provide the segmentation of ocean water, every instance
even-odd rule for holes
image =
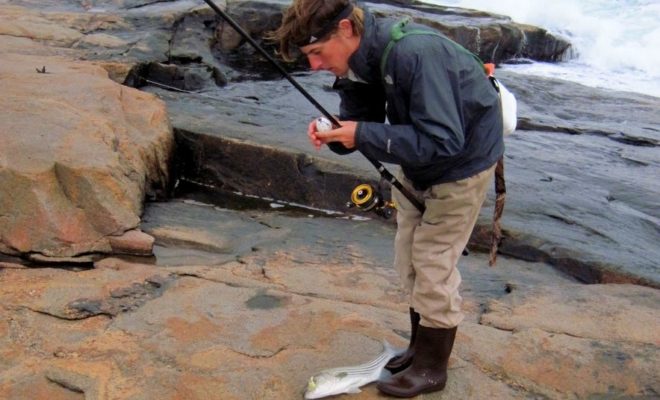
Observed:
[[[560,63],[538,63],[523,65],[507,65],[503,68],[530,74],[554,77],[577,82],[590,86],[634,92],[660,97],[660,0],[496,0],[423,0],[427,3],[489,11],[509,16],[515,21],[543,27],[552,33],[562,35],[570,40],[574,48],[574,58]]]

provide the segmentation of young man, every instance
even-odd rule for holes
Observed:
[[[295,0],[284,15],[282,25],[274,34],[283,55],[290,59],[296,49],[306,56],[312,69],[331,71],[337,78],[334,86],[340,96],[340,128],[320,133],[312,121],[307,129],[310,141],[317,149],[326,143],[333,151],[343,154],[358,149],[366,155],[381,161],[401,165],[399,178],[426,207],[423,214],[394,188],[393,195],[396,204],[398,226],[395,241],[395,264],[410,298],[411,340],[407,351],[401,356],[390,361],[387,367],[397,373],[378,383],[378,390],[393,396],[408,397],[444,389],[447,379],[447,366],[458,324],[462,321],[461,300],[458,290],[461,280],[457,262],[471,234],[493,175],[495,165],[503,153],[502,117],[497,93],[484,73],[483,66],[467,51],[440,34],[417,34],[403,37],[383,56],[390,41],[395,20],[377,20],[369,13],[345,0]],[[420,29],[431,31],[428,27],[410,23],[400,29]]]

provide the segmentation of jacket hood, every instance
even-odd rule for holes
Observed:
[[[380,70],[380,59],[382,54],[390,39],[390,27],[394,22],[390,20],[377,20],[374,15],[364,9],[364,31],[358,48],[351,56],[348,61],[350,69],[362,79],[369,83],[378,83],[381,81]]]

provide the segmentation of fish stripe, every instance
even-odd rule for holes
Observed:
[[[367,363],[349,367],[344,367],[334,368],[329,370],[323,371],[331,374],[339,373],[354,374],[358,374],[362,372],[373,372],[373,369],[388,360],[395,355],[391,354],[382,354],[379,357]]]

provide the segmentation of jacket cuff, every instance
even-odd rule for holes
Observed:
[[[355,132],[354,143],[355,141],[355,148],[359,148],[361,143],[362,130],[364,122],[362,121],[357,121]]]

